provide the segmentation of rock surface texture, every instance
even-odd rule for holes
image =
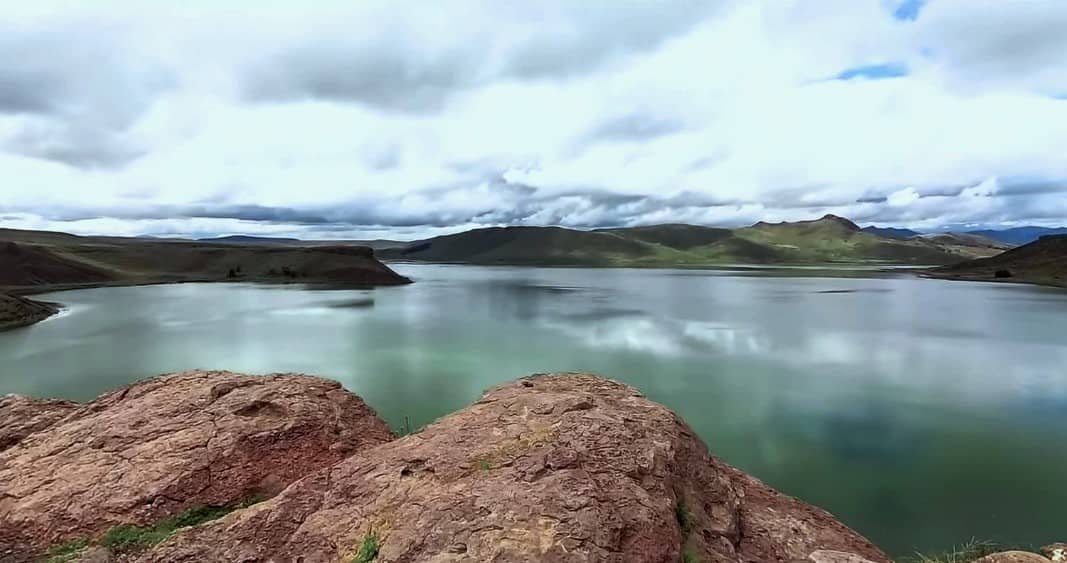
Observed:
[[[650,401],[628,386],[584,374],[538,375],[493,389],[478,402],[414,434],[361,452],[293,483],[276,497],[212,522],[182,531],[139,557],[141,562],[296,562],[377,561],[511,561],[724,562],[804,561],[819,550],[856,561],[887,562],[888,558],[869,542],[821,510],[784,495],[712,457],[690,428],[667,408]]]
[[[139,382],[82,405],[7,397],[0,404],[0,421],[12,445],[0,452],[0,561],[31,561],[51,546],[73,539],[94,537],[118,524],[144,525],[196,506],[223,506],[279,492],[296,479],[333,464],[362,449],[392,440],[392,433],[369,407],[334,381],[298,375],[247,376],[230,373],[197,371],[173,374]]]
[[[0,452],[5,450],[17,444],[27,436],[45,429],[61,420],[80,407],[77,403],[59,400],[35,399],[14,395],[0,396]]]

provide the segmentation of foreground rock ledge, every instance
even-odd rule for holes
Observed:
[[[357,554],[376,555],[376,561],[528,561],[711,562],[889,560],[880,550],[825,512],[782,494],[708,455],[705,446],[676,415],[624,385],[585,374],[538,375],[491,390],[480,401],[414,434],[361,452],[293,483],[275,498],[198,527],[185,529],[140,557],[142,562],[327,562],[356,560]]]
[[[61,541],[95,537],[117,524],[146,525],[196,506],[223,506],[277,493],[298,478],[328,466],[364,448],[384,443],[393,438],[388,428],[364,402],[334,381],[299,375],[248,376],[224,372],[193,372],[156,377],[107,394],[85,405],[59,401],[41,401],[9,396],[0,401],[0,421],[3,425],[0,452],[0,561],[27,561]]]

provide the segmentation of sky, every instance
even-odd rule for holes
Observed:
[[[1067,2],[1060,0],[520,0],[200,1],[171,2],[38,0],[6,3],[0,13],[0,226],[91,234],[204,236],[242,234],[328,238],[418,238],[495,225],[557,225],[580,228],[676,223],[734,226],[764,221],[801,220],[833,213],[867,224],[925,229],[1067,225]]]

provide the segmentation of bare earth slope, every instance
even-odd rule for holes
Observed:
[[[119,524],[146,525],[194,507],[228,505],[276,493],[296,479],[330,465],[358,451],[391,440],[391,432],[369,407],[334,381],[297,375],[248,376],[222,372],[186,372],[150,379],[104,395],[87,404],[33,402],[8,396],[0,404],[0,422],[24,427],[14,444],[0,452],[0,561],[28,561],[57,544],[74,539],[94,537]]]
[[[80,283],[95,283],[111,281],[117,278],[115,273],[81,261],[60,255],[53,251],[39,246],[9,242],[0,244],[0,286],[23,286]]]
[[[826,550],[851,553],[876,562],[888,561],[883,553],[824,511],[781,494],[712,457],[690,428],[668,409],[650,401],[628,386],[584,374],[538,375],[493,389],[476,403],[414,434],[360,453],[292,484],[278,496],[205,525],[186,529],[139,558],[143,562],[347,562],[372,552],[374,561],[569,561],[676,562],[683,559],[708,562],[829,560]]]
[[[974,260],[929,271],[930,276],[939,278],[990,281],[1023,282],[1067,287],[1067,235],[1044,236],[1035,242],[1013,249],[992,257]]]

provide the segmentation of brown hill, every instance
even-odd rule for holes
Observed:
[[[308,246],[220,243],[109,237],[81,237],[59,233],[1,230],[0,238],[9,242],[0,242],[0,286],[35,291],[106,284],[112,285],[191,281],[259,281],[317,283],[351,286],[397,285],[411,282],[375,259],[373,250],[365,246],[320,245]]]
[[[8,242],[0,244],[0,286],[24,286],[81,283],[97,283],[111,281],[117,278],[115,273],[87,263],[61,255],[51,250],[39,246]]]
[[[0,294],[0,331],[26,326],[40,321],[57,312],[57,307],[48,303],[44,303],[12,295]]]
[[[940,234],[915,237],[910,240],[929,244],[941,250],[971,259],[991,257],[1016,247],[1015,245],[999,241],[978,234],[949,232]]]
[[[1043,236],[1036,241],[1007,251],[992,257],[973,260],[962,263],[933,270],[928,273],[934,277],[988,281],[1010,281],[1060,286],[1067,286],[1067,235]]]

